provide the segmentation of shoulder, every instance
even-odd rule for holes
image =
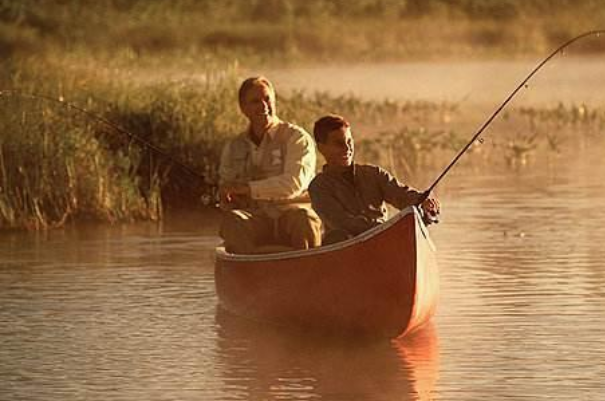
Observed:
[[[379,166],[371,164],[365,164],[361,165],[356,165],[356,175],[362,180],[366,182],[381,182],[390,181],[393,179],[393,175],[385,169]]]
[[[225,145],[226,147],[237,146],[247,145],[249,141],[248,141],[247,137],[246,132],[241,132],[235,136],[230,138],[225,141]]]
[[[308,189],[310,192],[314,192],[322,189],[326,184],[326,174],[322,172],[319,172],[312,180],[310,184],[309,185]]]
[[[309,140],[313,139],[311,135],[303,128],[293,123],[281,121],[280,126],[280,131],[287,135],[290,138]]]
[[[371,164],[356,164],[355,166],[356,172],[359,174],[370,175],[379,175],[383,174],[388,173],[386,170],[379,166]]]
[[[228,147],[236,147],[249,148],[252,144],[250,140],[246,131],[244,131],[229,139],[225,142],[225,146]]]
[[[248,153],[251,147],[250,142],[247,138],[246,133],[241,133],[227,140],[226,141],[223,148],[223,156],[229,155],[229,157],[233,157],[242,156]]]

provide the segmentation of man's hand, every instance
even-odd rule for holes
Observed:
[[[239,207],[246,201],[250,199],[251,194],[251,190],[249,184],[228,184],[222,186],[219,188],[220,204],[222,208],[232,209]]]

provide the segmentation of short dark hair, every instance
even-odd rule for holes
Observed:
[[[325,143],[330,132],[344,127],[346,128],[350,127],[350,123],[341,116],[335,114],[331,114],[320,118],[315,122],[313,131],[315,140],[318,143]]]
[[[251,77],[244,80],[241,85],[239,89],[238,98],[240,106],[243,101],[245,96],[250,89],[258,85],[263,85],[269,88],[275,96],[275,90],[272,84],[266,77],[262,76],[254,76],[256,77]]]

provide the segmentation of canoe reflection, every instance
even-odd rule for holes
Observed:
[[[432,393],[438,376],[439,362],[438,341],[435,328],[430,325],[401,340],[372,342],[332,337],[309,337],[306,332],[290,331],[246,320],[218,309],[216,317],[218,337],[218,362],[232,400],[314,399],[341,400],[426,400],[435,398]]]

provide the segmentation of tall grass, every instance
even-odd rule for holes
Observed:
[[[94,2],[75,0],[1,0],[0,5],[0,54],[5,56],[29,54],[58,49],[64,52],[85,48],[98,52],[107,49],[128,49],[137,55],[152,54],[226,54],[242,60],[257,59],[285,62],[405,59],[412,57],[466,57],[470,55],[521,55],[537,52],[541,54],[582,31],[602,27],[605,23],[605,8],[600,0],[561,1],[557,0],[350,0],[248,0],[99,0]],[[601,41],[584,42],[579,48],[591,53],[603,49]]]
[[[132,174],[133,155],[121,153],[112,154],[101,141],[93,136],[94,129],[88,122],[79,121],[43,104],[25,104],[21,101],[2,99],[0,153],[0,228],[24,227],[29,228],[45,228],[61,225],[71,217],[103,219],[110,221],[134,217],[156,218],[157,214],[138,194],[136,187],[137,177]],[[148,201],[154,201],[154,189],[149,194]]]
[[[209,70],[192,83],[158,83],[134,82],[121,72],[101,73],[96,69],[72,75],[66,66],[52,68],[48,61],[40,65],[38,61],[13,65],[13,73],[2,80],[2,86],[20,94],[40,94],[57,100],[26,96],[15,96],[13,92],[5,92],[0,97],[0,228],[25,227],[40,228],[60,225],[71,218],[91,218],[109,221],[162,218],[163,204],[173,204],[189,195],[190,203],[199,202],[199,197],[212,195],[212,183],[216,181],[216,167],[223,138],[240,130],[238,111],[233,106],[237,83],[228,68],[220,72]],[[154,144],[161,152],[154,152],[146,143]],[[190,166],[184,170],[180,165]]]

